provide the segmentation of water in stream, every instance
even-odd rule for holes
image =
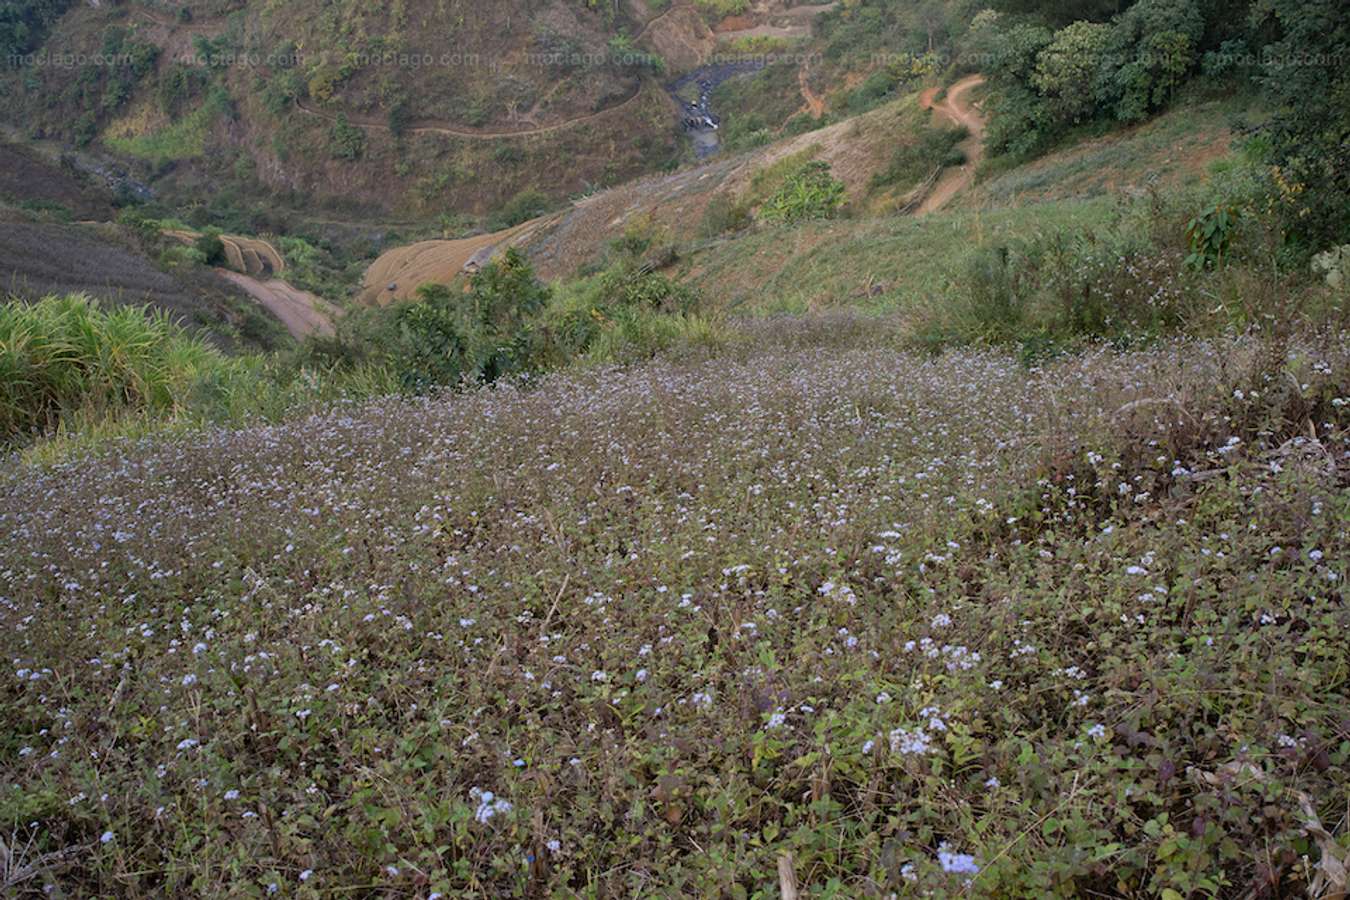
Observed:
[[[692,141],[697,159],[704,160],[715,154],[720,148],[720,118],[711,106],[711,96],[718,86],[733,77],[755,71],[763,67],[763,61],[745,61],[704,66],[691,72],[668,84],[666,88],[680,109],[680,126]],[[691,84],[697,88],[696,97],[690,89]]]

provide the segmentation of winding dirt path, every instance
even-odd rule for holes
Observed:
[[[411,124],[404,132],[414,134],[431,133],[475,140],[495,140],[538,136],[572,128],[618,112],[638,102],[648,93],[650,82],[643,78],[634,94],[617,104],[589,114],[550,125],[520,130],[500,131],[485,129],[472,129],[436,120],[424,120]],[[369,116],[346,113],[349,124],[366,129],[390,131],[388,123],[379,121]],[[319,110],[306,106],[303,101],[296,99],[296,107],[304,114],[336,122],[339,114]]]
[[[316,295],[300,290],[285,282],[275,278],[263,280],[224,268],[216,268],[216,274],[234,284],[251,296],[283,323],[289,332],[298,339],[315,334],[331,336],[335,333],[334,322],[341,311]]]
[[[287,269],[282,255],[267,240],[231,235],[220,235],[229,267],[215,267],[215,273],[244,291],[270,312],[298,339],[314,334],[332,336],[335,332],[334,323],[341,313],[340,309],[317,295],[297,288],[278,278]],[[163,232],[166,236],[191,246],[200,236],[200,232],[185,230],[170,230]]]
[[[641,40],[647,34],[650,29],[681,8],[683,4],[678,4],[672,1],[671,4],[663,11],[646,22],[638,33],[633,38],[634,43]]]
[[[825,114],[825,101],[814,91],[809,82],[809,64],[804,63],[799,69],[798,74],[799,87],[805,104],[805,108],[813,119],[819,119]]]
[[[200,21],[193,21],[183,22],[172,16],[161,15],[143,7],[138,7],[132,10],[133,15],[153,24],[172,30],[180,31],[192,34],[206,34],[223,29],[223,22],[209,19]]]
[[[935,103],[939,88],[929,89],[920,96],[923,107],[933,111],[935,117],[968,129],[969,137],[959,145],[967,160],[964,165],[944,171],[917,211],[918,216],[942,209],[957,195],[967,189],[974,181],[976,167],[983,157],[984,117],[968,104],[966,98],[970,91],[984,83],[985,79],[980,75],[971,75],[952,85],[941,103]]]

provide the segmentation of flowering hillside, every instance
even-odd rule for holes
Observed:
[[[10,888],[68,895],[779,896],[780,862],[812,896],[1287,895],[1333,886],[1350,764],[1350,612],[1344,598],[1350,515],[1350,346],[1343,337],[1306,343],[1186,342],[1128,354],[1096,349],[1030,371],[998,352],[956,352],[930,359],[879,347],[825,348],[775,335],[770,349],[703,362],[575,373],[436,398],[379,401],[281,425],[140,442],[52,470],[8,465],[0,480],[0,804]]]

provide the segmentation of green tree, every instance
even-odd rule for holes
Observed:
[[[1262,130],[1288,203],[1296,208],[1292,229],[1294,236],[1315,250],[1345,242],[1350,232],[1350,25],[1341,0],[1262,0],[1253,6],[1251,21],[1253,31],[1274,36],[1265,47],[1266,61],[1259,79],[1276,110]]]
[[[13,63],[12,57],[29,52],[39,45],[49,29],[64,12],[74,4],[73,0],[0,0],[0,65],[9,65]]]
[[[453,295],[445,285],[427,284],[418,289],[418,302],[403,305],[394,311],[392,332],[379,341],[397,375],[401,388],[409,393],[424,393],[437,387],[455,384],[467,375],[474,375],[470,358],[470,343]]]
[[[535,326],[538,315],[547,304],[551,294],[549,288],[538,280],[526,257],[515,248],[508,248],[500,260],[494,260],[472,276],[467,307],[474,337],[474,366],[482,380],[490,381],[508,373],[532,367],[539,344],[539,336]]]
[[[1065,27],[1055,34],[1054,38],[1038,55],[1031,82],[1047,101],[1051,118],[1060,123],[1078,123],[1092,116],[1095,106],[1094,81],[1110,39],[1110,26],[1081,21]]]
[[[206,264],[215,266],[226,264],[225,247],[220,237],[214,234],[206,233],[199,236],[194,242],[194,246],[202,255]]]
[[[334,158],[349,160],[358,160],[364,153],[366,141],[364,131],[359,127],[351,124],[344,113],[339,113],[330,132],[330,152]]]
[[[1035,72],[1040,54],[1054,41],[1054,33],[1042,26],[1019,23],[1002,30],[995,30],[985,47],[987,55],[985,69],[990,80],[1000,87],[1023,87],[1029,85]]]
[[[1097,101],[1102,107],[1111,109],[1117,119],[1124,122],[1139,122],[1166,104],[1173,92],[1198,62],[1200,46],[1206,30],[1204,17],[1196,0],[1141,0],[1113,22],[1095,85]]]
[[[1098,22],[1106,21],[1129,7],[1131,0],[994,0],[992,6],[999,11],[1037,16],[1052,25],[1060,26],[1083,20]]]

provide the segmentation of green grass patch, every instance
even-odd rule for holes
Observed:
[[[200,158],[205,153],[207,137],[212,127],[228,108],[228,96],[219,89],[210,94],[202,105],[187,115],[149,134],[131,137],[109,138],[106,142],[113,150],[140,159],[156,163]]]
[[[1029,207],[945,213],[924,218],[892,217],[808,223],[797,228],[763,227],[700,252],[688,261],[695,283],[718,305],[742,313],[799,312],[826,307],[849,307],[875,311],[905,311],[951,286],[955,266],[972,246],[1063,228],[1087,228],[1110,220],[1112,205],[1103,199],[1044,204]]]

